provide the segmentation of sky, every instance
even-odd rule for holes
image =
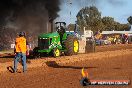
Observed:
[[[61,9],[58,14],[61,15],[55,20],[58,21],[64,21],[68,24],[71,23],[75,23],[76,19],[76,16],[80,9],[87,6],[96,6],[98,9],[100,13],[101,11],[102,17],[107,16],[113,17],[115,20],[116,21],[122,23],[128,23],[127,20],[128,17],[131,16],[132,16],[132,0],[61,0],[61,4],[60,7]],[[73,4],[68,4],[71,2]],[[71,16],[70,14],[71,11]]]

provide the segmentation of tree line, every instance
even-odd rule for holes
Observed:
[[[91,7],[86,7],[81,9],[77,14],[76,19],[77,17],[77,21],[76,22],[79,26],[80,31],[82,31],[84,27],[88,30],[91,30],[95,32],[96,31],[111,31],[113,30],[118,31],[122,31],[126,30],[124,31],[128,31],[132,28],[131,27],[130,23],[132,23],[132,17],[130,17],[126,20],[128,20],[128,23],[124,24],[122,24],[118,22],[115,21],[114,18],[109,16],[105,17],[101,17],[101,12],[99,12],[99,10],[94,6],[89,6]],[[69,24],[68,26],[69,30],[73,30],[75,26],[73,25],[75,24]]]

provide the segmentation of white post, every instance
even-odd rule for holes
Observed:
[[[132,31],[132,24],[131,27],[130,31]]]

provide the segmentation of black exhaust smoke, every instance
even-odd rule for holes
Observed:
[[[0,25],[2,26],[13,27],[13,26],[17,29],[28,30],[33,28],[34,30],[34,27],[38,27],[39,24],[40,29],[38,28],[35,29],[39,29],[39,30],[43,28],[44,24],[42,24],[47,22],[47,20],[51,20],[55,19],[58,15],[57,13],[60,9],[59,8],[59,4],[60,4],[59,0],[1,0],[0,3]],[[24,25],[24,29],[23,27]],[[35,31],[36,33],[36,30]]]
[[[57,12],[60,10],[59,5],[60,5],[60,1],[58,0],[0,0],[0,34],[3,34],[2,38],[0,36],[0,40],[3,39],[8,39],[3,37],[10,37],[10,35],[9,33],[12,32],[13,32],[15,36],[17,32],[22,31],[26,32],[27,36],[31,36],[33,40],[31,40],[31,37],[29,40],[33,41],[37,35],[43,32],[47,32],[49,21],[55,20],[54,19],[59,16],[58,15]],[[0,41],[0,43],[4,42],[2,41]],[[7,32],[8,31],[8,34]],[[1,44],[0,45],[1,47]]]

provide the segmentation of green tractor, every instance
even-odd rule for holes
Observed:
[[[58,57],[60,56],[62,52],[66,55],[68,55],[68,56],[77,54],[79,50],[79,43],[77,38],[74,33],[75,32],[66,32],[66,23],[64,22],[57,22],[55,23],[56,27],[56,32],[51,33],[41,34],[38,36],[38,47],[34,48],[33,53],[34,51],[34,56],[40,56],[46,54],[52,55],[51,54],[53,55],[51,56]]]

